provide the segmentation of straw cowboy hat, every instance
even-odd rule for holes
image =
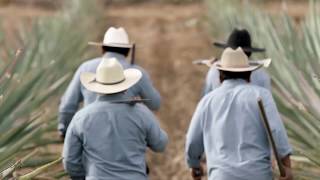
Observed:
[[[100,46],[116,47],[121,48],[131,48],[132,46],[129,41],[128,35],[124,28],[120,27],[121,28],[110,27],[105,33],[104,37],[103,42],[90,42],[88,43],[89,45]]]
[[[85,72],[80,75],[80,80],[84,87],[90,91],[102,94],[112,94],[121,92],[127,90],[135,84],[141,79],[142,75],[141,71],[137,69],[131,68],[123,70],[123,68],[116,58],[103,58],[101,62],[97,68],[96,73]]]
[[[216,68],[223,71],[236,72],[242,72],[253,71],[258,69],[263,66],[263,64],[249,61],[248,58],[244,52],[241,47],[240,47],[235,50],[234,50],[231,48],[226,48],[222,54],[221,61],[220,61],[215,64]]]
[[[251,37],[249,33],[246,29],[238,30],[240,29],[234,29],[230,35],[226,43],[218,42],[214,42],[213,45],[220,48],[225,48],[230,47],[234,49],[240,47],[246,52],[264,52],[265,50],[264,48],[260,48],[252,47],[251,42]]]

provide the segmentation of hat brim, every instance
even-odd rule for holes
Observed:
[[[80,80],[83,86],[90,91],[97,93],[104,94],[111,94],[118,93],[124,91],[128,89],[134,85],[141,79],[142,75],[141,71],[137,69],[130,68],[125,70],[124,71],[125,80],[119,83],[110,85],[101,84],[101,83],[95,81],[96,77],[96,74],[94,73],[87,72],[81,73],[80,78]]]
[[[222,67],[220,63],[221,62],[218,62],[213,65],[219,70],[231,72],[243,72],[254,71],[262,67],[263,65],[264,64],[254,63],[249,63],[249,66],[247,67],[233,67],[235,68],[227,67]]]
[[[263,52],[267,49],[262,48],[248,47],[240,47],[244,50],[242,51],[249,52]],[[219,48],[225,48],[230,47],[228,44],[220,42],[214,42],[213,45]]]
[[[268,68],[270,65],[272,61],[270,58],[266,58],[268,59],[251,60],[249,60],[250,63],[262,65],[264,68]],[[200,65],[200,63],[205,65],[210,68],[210,67],[215,66],[216,62],[217,63],[221,61],[218,59],[214,61],[210,60],[200,60],[203,61],[199,63]]]
[[[88,42],[88,45],[97,46],[101,46],[99,47],[104,46],[112,47],[125,48],[132,48],[133,46],[132,44],[128,44],[112,43],[105,44],[102,42]]]

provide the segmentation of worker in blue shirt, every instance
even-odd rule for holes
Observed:
[[[203,172],[200,162],[202,155],[205,154],[207,161],[208,180],[271,180],[273,177],[271,165],[271,153],[267,134],[260,116],[258,101],[259,97],[263,100],[266,113],[277,148],[277,150],[282,162],[286,168],[286,177],[281,177],[280,180],[292,180],[290,157],[292,149],[289,144],[287,134],[272,96],[269,90],[250,83],[250,76],[252,72],[260,68],[261,64],[250,63],[247,57],[241,48],[234,50],[230,48],[226,48],[223,53],[220,62],[215,65],[219,72],[220,80],[222,84],[217,88],[203,97],[199,103],[194,113],[187,133],[186,142],[186,157],[188,165],[192,170],[193,178],[199,180]]]
[[[103,56],[95,59],[84,62],[77,70],[74,76],[62,98],[59,108],[59,116],[58,118],[59,122],[58,126],[58,130],[62,138],[64,138],[66,131],[71,120],[74,115],[78,110],[81,103],[85,106],[95,101],[97,97],[96,93],[89,91],[81,85],[80,80],[80,74],[83,72],[95,72],[97,67],[103,58],[107,58],[106,59],[114,57],[120,62],[125,69],[132,67],[139,69],[143,73],[142,77],[138,83],[134,86],[129,89],[127,93],[129,96],[150,99],[150,101],[145,102],[145,105],[152,110],[157,110],[160,108],[160,104],[161,98],[159,92],[155,89],[149,76],[147,72],[142,68],[136,65],[133,65],[126,61],[126,58],[132,46],[129,42],[128,35],[124,28],[117,28],[111,27],[106,31],[103,42],[99,43],[92,42],[88,44],[99,46],[103,49]]]
[[[251,42],[251,37],[249,33],[246,29],[234,29],[230,35],[226,43],[215,42],[214,45],[217,47],[221,48],[225,48],[230,47],[234,49],[241,47],[246,55],[250,58],[252,53],[257,52],[263,52],[266,50],[262,48],[260,48],[252,47]],[[204,87],[203,90],[203,96],[207,94],[221,85],[219,77],[219,73],[218,69],[214,66],[213,67],[212,65],[207,74]],[[251,76],[250,81],[254,84],[265,88],[271,90],[271,80],[269,76],[266,71],[262,68],[261,68],[253,72],[252,72]]]
[[[84,72],[80,74],[80,79],[83,86],[89,91],[99,94],[96,101],[86,106],[75,114],[68,128],[63,149],[63,161],[64,167],[73,180],[81,179],[92,180],[147,180],[145,155],[147,147],[156,152],[164,152],[168,141],[168,135],[161,129],[157,120],[151,111],[144,105],[140,103],[134,104],[132,99],[128,93],[130,88],[139,82],[143,75],[140,70],[133,68],[123,69],[122,65],[114,58],[102,60],[97,68],[96,73],[88,72]]]

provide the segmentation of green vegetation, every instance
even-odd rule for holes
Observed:
[[[318,10],[314,1],[310,1],[310,8],[309,13],[305,20],[300,24],[296,24],[293,19],[284,12],[282,15],[275,17],[266,14],[260,9],[250,4],[233,0],[229,1],[219,0],[212,1],[208,0],[207,3],[209,7],[209,17],[213,33],[227,36],[226,32],[230,32],[235,27],[242,27],[246,28],[252,33],[255,43],[261,47],[267,47],[266,56],[271,57],[273,62],[269,72],[272,77],[273,87],[273,93],[288,131],[288,133],[296,155],[293,159],[299,162],[296,166],[297,170],[294,172],[302,179],[315,179],[320,176],[320,172],[315,170],[320,168],[320,111],[319,107],[320,103],[320,80],[314,77],[320,77],[320,16],[317,12]]]
[[[67,2],[63,11],[52,17],[42,17],[34,21],[32,27],[22,28],[12,41],[17,42],[18,47],[13,47],[4,40],[5,34],[1,30],[2,43],[1,48],[0,85],[0,171],[8,168],[13,164],[14,170],[20,166],[26,166],[28,160],[22,161],[17,161],[17,158],[22,157],[28,154],[36,148],[59,142],[58,138],[47,138],[51,132],[56,130],[57,122],[56,118],[58,102],[58,98],[61,94],[61,90],[65,87],[65,82],[70,79],[73,71],[88,55],[86,48],[88,40],[94,38],[88,28],[94,26],[99,15],[95,2],[83,0],[73,0]],[[57,155],[53,155],[49,162],[58,158]],[[39,166],[46,162],[40,163],[33,163],[33,166]],[[15,54],[14,48],[21,48]],[[48,152],[44,156],[49,157]],[[12,171],[8,177],[15,171]]]

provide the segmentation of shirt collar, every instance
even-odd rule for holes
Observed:
[[[129,99],[129,97],[127,93],[125,92],[123,93],[112,94],[106,95],[98,95],[97,100],[98,101],[113,101],[124,100]]]
[[[115,58],[120,61],[125,61],[126,59],[127,58],[123,55],[119,53],[111,52],[107,52],[102,56],[109,58]]]
[[[243,79],[227,79],[229,80],[224,80],[222,84],[222,86],[229,87],[234,87],[238,85],[245,84],[249,83],[245,80]]]

